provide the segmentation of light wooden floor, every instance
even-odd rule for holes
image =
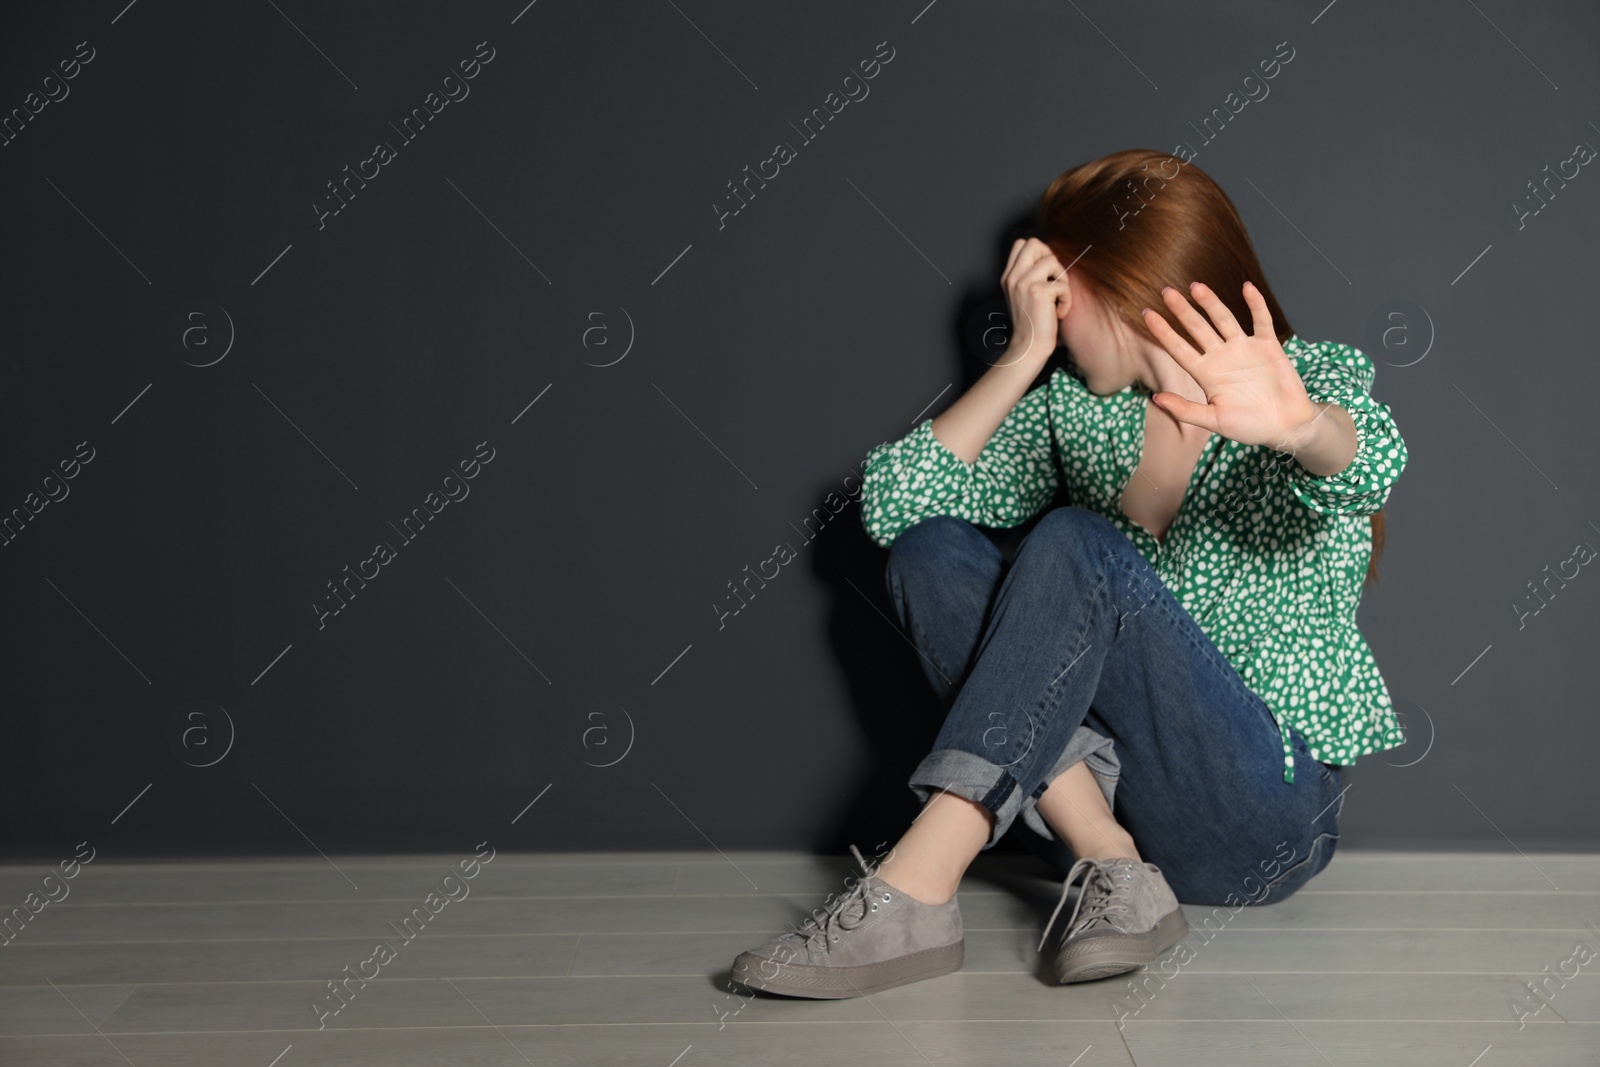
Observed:
[[[420,906],[462,856],[202,863],[90,864],[0,952],[0,1065],[270,1066],[449,1065],[908,1065],[1205,1067],[1299,1064],[1484,1067],[1600,1064],[1600,886],[1600,856],[1342,852],[1305,890],[1281,903],[1202,923],[1211,909],[1190,908],[1189,951],[1146,973],[1144,1005],[1128,991],[1128,976],[1068,987],[1055,986],[1035,945],[1060,888],[1031,857],[981,855],[959,893],[966,930],[966,966],[958,973],[855,1000],[740,999],[725,988],[732,957],[784,930],[854,873],[848,858],[817,859],[782,853],[499,854],[407,943],[390,927]],[[381,939],[401,947],[320,1031],[314,1005],[347,964],[354,970]],[[0,902],[8,909],[39,888],[45,867],[0,866]],[[1518,980],[1564,973],[1544,984],[1545,1007]]]

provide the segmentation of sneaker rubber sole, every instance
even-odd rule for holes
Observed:
[[[729,977],[752,989],[785,995],[824,999],[840,999],[860,996],[954,972],[962,966],[964,958],[964,939],[949,945],[921,951],[874,964],[849,967],[822,967],[781,963],[747,952],[736,958]],[[776,973],[768,977],[775,964]]]
[[[1059,950],[1055,960],[1055,972],[1058,980],[1064,984],[1098,979],[1128,972],[1155,961],[1161,954],[1187,936],[1190,929],[1181,907],[1161,919],[1153,929],[1141,937],[1111,936],[1086,939],[1076,943],[1065,954]]]

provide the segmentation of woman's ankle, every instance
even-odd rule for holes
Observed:
[[[923,903],[937,906],[948,902],[954,895],[954,891],[945,884],[938,884],[914,877],[905,877],[898,871],[883,872],[881,869],[874,872],[881,881]]]
[[[993,829],[995,815],[976,802],[942,790],[930,797],[923,810],[881,863],[872,872],[888,884],[925,904],[936,905],[946,903],[954,896],[967,867],[985,845]]]
[[[1076,857],[1104,860],[1120,857],[1130,858],[1137,862],[1143,862],[1131,835],[1118,824],[1098,827],[1088,833],[1078,834],[1065,842]]]

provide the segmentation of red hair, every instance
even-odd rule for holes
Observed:
[[[1242,324],[1254,320],[1241,289],[1247,278],[1258,288],[1272,317],[1280,344],[1294,332],[1267,282],[1239,212],[1218,184],[1198,167],[1171,154],[1147,149],[1128,149],[1081,164],[1057,176],[1042,195],[1037,208],[1039,236],[1061,262],[1084,277],[1108,310],[1151,341],[1158,344],[1141,317],[1142,308],[1164,309],[1161,290],[1169,284],[1186,293],[1189,281],[1204,281]],[[1370,516],[1373,546],[1365,581],[1378,581],[1377,562],[1385,538],[1382,510]],[[1194,342],[1180,323],[1169,321],[1177,332]]]

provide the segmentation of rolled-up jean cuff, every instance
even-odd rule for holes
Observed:
[[[1120,776],[1120,761],[1115,751],[1113,741],[1085,725],[1079,727],[1070,740],[1061,757],[1048,775],[1040,792],[1075,763],[1084,759],[1105,798],[1108,807],[1114,807],[1114,795]],[[1022,806],[1022,817],[1026,825],[1048,840],[1059,840],[1038,812],[1035,798],[1029,797]]]
[[[1022,797],[1018,782],[1007,770],[986,759],[958,749],[938,749],[925,756],[912,773],[907,785],[924,804],[937,792],[948,792],[965,798],[989,810],[996,818],[983,849],[991,848],[1004,834],[1022,807]]]
[[[1026,825],[1048,838],[1055,838],[1036,810],[1036,796],[1024,796],[1016,779],[1004,768],[972,753],[955,749],[941,749],[928,753],[913,772],[907,785],[924,804],[938,791],[949,792],[981,805],[996,816],[985,849],[991,848],[1007,831],[1020,811]],[[1110,806],[1121,767],[1111,740],[1082,725],[1075,732],[1052,771],[1037,791],[1041,794],[1051,781],[1077,761],[1086,759]]]

